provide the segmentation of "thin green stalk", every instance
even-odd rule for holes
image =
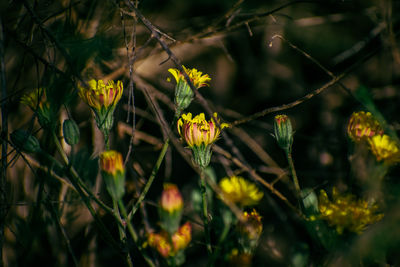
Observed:
[[[58,151],[63,159],[64,163],[68,168],[70,173],[76,181],[77,183],[89,197],[95,201],[98,205],[106,211],[111,214],[113,214],[113,210],[95,196],[93,193],[86,185],[82,180],[79,175],[76,171],[73,166],[70,166],[69,160],[65,152],[62,148],[60,142],[54,132],[53,134],[53,138],[56,145]],[[59,166],[59,162],[57,161],[53,158],[45,153],[44,153],[47,157],[49,159],[56,162]]]
[[[170,138],[168,137],[165,141],[162,148],[158,158],[154,166],[150,176],[138,199],[135,204],[132,208],[128,215],[128,219],[131,220],[134,215],[137,211],[140,205],[144,199],[150,188],[154,180],[163,161],[169,146]],[[180,115],[180,112],[177,111],[174,116],[174,120],[171,126],[175,125],[176,122]]]
[[[302,195],[301,190],[298,179],[295,169],[293,161],[291,152],[290,151],[286,151],[286,156],[288,161],[289,167],[295,188],[297,197],[300,205],[301,209],[304,210],[303,208]]]
[[[78,193],[81,197],[95,221],[98,226],[103,234],[105,239],[112,244],[117,248],[120,249],[120,245],[115,241],[111,234],[100,219],[94,209],[90,202],[90,200],[79,185],[76,178],[80,178],[78,177],[76,172],[74,172],[72,168],[68,168],[72,185],[74,186]],[[53,131],[53,136],[57,149],[58,150],[66,165],[67,166],[69,166],[69,160],[61,146],[61,145],[55,133]]]
[[[123,225],[118,223],[118,227],[120,240],[122,243],[126,243],[126,235],[124,230]],[[118,206],[118,201],[117,201],[113,199],[113,205],[114,213],[114,217],[119,218],[121,217],[120,214]],[[129,252],[128,252],[126,256],[126,261],[129,267],[133,267],[133,265]]]
[[[220,253],[221,247],[227,236],[229,232],[231,225],[232,224],[225,224],[222,232],[218,241],[217,247],[216,248],[209,262],[208,266],[212,267],[213,266],[214,266],[215,261]]]
[[[211,256],[212,254],[212,250],[210,238],[210,231],[208,219],[207,197],[206,186],[204,168],[201,168],[201,176],[200,174],[201,182],[201,186],[202,202],[203,220],[205,235],[206,244],[208,255]]]
[[[150,188],[157,174],[161,164],[162,163],[168,148],[170,139],[168,137],[166,141],[165,141],[161,151],[155,165],[147,182],[138,199],[130,212],[128,216],[129,219],[131,219],[138,209],[140,205],[144,199]]]
[[[155,267],[155,265],[150,258],[143,250],[142,245],[141,247],[138,243],[138,238],[137,234],[132,225],[130,220],[129,220],[127,212],[123,203],[122,200],[119,200],[118,203],[121,213],[126,223],[126,225],[130,234],[131,234],[133,240],[137,245],[137,247],[141,253],[143,257],[149,266],[154,267]]]

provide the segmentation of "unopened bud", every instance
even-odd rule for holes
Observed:
[[[31,153],[39,152],[41,150],[40,145],[37,139],[32,135],[24,130],[18,129],[12,133],[10,137],[13,144],[24,152]]]
[[[290,119],[287,115],[276,115],[275,118],[274,126],[275,138],[277,140],[278,144],[286,153],[290,153],[293,141],[293,131]]]
[[[80,138],[80,131],[78,126],[74,120],[67,119],[69,120],[65,120],[63,124],[63,134],[65,142],[70,145],[74,145],[78,143]]]

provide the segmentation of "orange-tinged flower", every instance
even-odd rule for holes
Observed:
[[[357,141],[365,140],[372,137],[376,135],[383,135],[383,130],[378,121],[374,118],[370,112],[359,111],[361,112],[354,112],[352,115],[348,124],[347,131],[349,136],[352,140]]]
[[[101,110],[103,108],[115,107],[115,106],[119,101],[122,95],[123,91],[123,85],[121,81],[118,81],[116,85],[112,80],[108,81],[107,85],[101,80],[97,81],[93,79],[88,82],[88,88],[79,86],[79,95],[82,99],[84,101],[91,107],[97,110]]]
[[[214,113],[214,117],[210,121],[206,121],[204,113],[199,114],[193,118],[191,113],[183,114],[181,118],[179,119],[177,124],[178,132],[183,139],[189,146],[189,147],[205,145],[205,146],[209,145],[213,143],[218,139],[222,129],[223,129],[229,126],[225,123],[221,123],[219,128],[216,123],[217,120],[218,122],[217,113]]]
[[[148,242],[149,246],[154,248],[159,252],[162,257],[167,258],[173,254],[172,247],[168,240],[168,236],[166,232],[161,232],[163,233],[151,233],[148,237]]]
[[[327,193],[323,190],[321,190],[318,203],[319,206],[320,218],[327,221],[330,225],[335,226],[338,233],[342,234],[345,229],[357,233],[361,233],[367,226],[376,222],[383,218],[383,214],[377,213],[378,207],[376,204],[368,204],[368,202],[364,200],[357,200],[354,195],[349,194],[343,195],[339,194],[336,188],[333,188],[332,193],[332,202],[328,197]]]
[[[178,251],[186,248],[190,242],[191,240],[191,232],[192,228],[190,222],[187,222],[181,226],[175,234],[173,234],[172,238],[173,248],[174,246],[174,251]]]
[[[243,213],[244,221],[239,224],[239,231],[249,239],[252,240],[258,240],[261,235],[263,228],[262,222],[262,218],[259,214],[254,208],[250,213],[246,211]]]
[[[230,177],[226,177],[222,179],[219,183],[220,189],[221,187],[223,197],[230,201],[241,205],[242,206],[247,206],[256,205],[260,201],[263,196],[263,192],[259,190],[255,184],[246,180],[242,177],[238,176],[234,176]]]
[[[390,164],[391,163],[399,162],[400,160],[400,152],[398,144],[389,136],[385,134],[383,135],[377,135],[373,136],[370,138],[368,140],[369,145],[372,152],[375,156],[378,162],[379,161],[384,160],[385,162]]]
[[[112,150],[108,151],[106,151],[100,154],[100,167],[103,172],[110,174],[114,176],[115,175],[119,172],[124,173],[124,168],[122,155],[119,152]]]
[[[104,181],[106,185],[106,188],[112,198],[117,201],[121,199],[125,193],[125,173],[122,156],[119,152],[111,150],[112,151],[106,151],[100,154],[100,167],[102,176]]]
[[[161,208],[169,213],[174,213],[174,212],[182,210],[183,206],[183,201],[182,196],[176,185],[167,183],[165,184],[164,185],[164,189],[162,193],[161,198],[160,204]]]
[[[184,66],[182,66],[184,70],[189,77],[191,81],[196,88],[200,88],[204,86],[208,86],[208,83],[211,79],[208,74],[204,74],[200,71],[194,68],[193,69],[189,69]],[[186,82],[184,75],[177,69],[171,67],[168,71],[172,74],[175,79],[177,84],[182,81]]]

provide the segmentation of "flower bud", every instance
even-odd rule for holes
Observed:
[[[178,230],[183,210],[183,200],[181,194],[178,189],[176,185],[166,183],[164,185],[164,189],[160,200],[160,204],[159,213],[161,220],[161,224],[163,228],[167,232],[172,235],[174,233]]]
[[[69,120],[65,120],[63,124],[63,134],[65,142],[70,145],[74,145],[78,143],[80,138],[80,131],[78,126],[74,120],[67,119]]]
[[[31,153],[39,152],[41,150],[40,145],[37,139],[32,135],[24,130],[18,129],[13,132],[10,137],[13,144],[24,152]]]
[[[238,228],[239,232],[241,236],[239,240],[245,252],[251,252],[257,247],[259,239],[261,235],[263,227],[262,222],[262,218],[254,208],[252,212],[243,212],[244,221],[239,223]]]
[[[160,234],[158,233],[151,233],[148,238],[148,242],[149,246],[155,248],[159,253],[162,257],[167,258],[173,253],[171,244],[169,243],[167,234],[164,232]]]
[[[100,167],[102,175],[106,185],[107,190],[113,199],[117,201],[121,199],[125,192],[125,173],[122,156],[119,152],[111,150],[101,153],[100,158]]]
[[[192,101],[194,96],[194,93],[187,82],[183,74],[177,69],[172,69],[172,68],[168,70],[174,77],[176,81],[175,92],[175,105],[176,109],[179,113],[188,107]],[[208,74],[204,74],[196,69],[187,69],[184,65],[183,68],[184,70],[189,77],[193,84],[196,89],[208,85],[208,83],[211,79]]]
[[[276,116],[275,117],[275,121],[274,125],[275,139],[277,140],[278,144],[286,153],[290,153],[293,141],[293,131],[290,119],[287,115],[278,115]]]
[[[181,226],[175,234],[173,234],[172,238],[173,248],[174,246],[174,251],[177,251],[185,249],[187,247],[191,240],[191,230],[192,228],[190,222],[186,222],[185,224]]]

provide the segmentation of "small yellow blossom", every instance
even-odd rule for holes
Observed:
[[[91,107],[97,110],[101,110],[103,108],[108,108],[111,106],[115,106],[119,101],[122,95],[123,91],[123,84],[119,80],[115,86],[114,81],[110,80],[107,85],[101,80],[97,81],[93,79],[88,82],[89,87],[85,87],[79,86],[79,95],[82,99],[85,102]]]
[[[156,249],[162,257],[167,258],[172,255],[172,247],[169,241],[168,240],[168,235],[165,231],[160,233],[153,233],[149,234],[148,238],[148,242],[149,246]]]
[[[194,68],[193,69],[189,69],[184,66],[182,66],[184,70],[189,77],[191,81],[196,88],[200,88],[204,86],[208,86],[208,83],[211,79],[208,74],[204,74],[200,71]],[[181,81],[187,82],[186,81],[184,76],[178,69],[172,68],[171,67],[168,71],[172,74],[175,79],[177,84]]]
[[[378,162],[379,161],[384,160],[385,162],[391,164],[389,163],[399,162],[400,160],[400,153],[398,144],[389,136],[385,134],[386,135],[376,135],[368,139],[368,142],[370,146],[370,148],[372,152],[375,156]]]
[[[383,134],[383,130],[378,121],[374,118],[370,112],[359,111],[361,112],[354,112],[352,115],[348,124],[347,131],[349,136],[352,140],[357,141],[364,140],[374,136]]]
[[[181,226],[176,233],[172,235],[172,242],[175,253],[186,248],[190,242],[191,240],[191,232],[192,228],[190,222],[187,222]]]
[[[22,103],[30,107],[32,110],[41,109],[45,107],[49,107],[49,103],[47,101],[46,92],[47,91],[42,88],[39,88],[35,90],[23,96],[22,95],[21,102]]]
[[[321,190],[319,198],[319,206],[320,218],[327,221],[330,225],[335,226],[338,233],[342,234],[345,228],[346,230],[360,234],[367,226],[376,222],[383,218],[383,214],[377,214],[378,206],[375,204],[369,204],[363,200],[357,200],[354,195],[349,194],[345,195],[339,195],[336,188],[333,188],[332,193],[332,202],[328,197],[327,193],[323,190]]]
[[[124,172],[124,168],[122,156],[119,152],[112,150],[108,151],[106,151],[100,154],[100,166],[101,170],[105,172],[114,176],[117,172],[125,173]]]
[[[241,177],[237,176],[230,177],[226,177],[221,180],[219,184],[221,188],[223,197],[229,201],[233,202],[242,206],[249,206],[257,204],[263,196],[263,192],[259,190],[255,184],[248,181]]]
[[[217,113],[214,113],[214,117],[210,121],[206,121],[204,113],[199,114],[193,118],[191,113],[183,114],[181,118],[178,121],[177,128],[180,135],[186,142],[190,147],[203,145],[207,146],[213,143],[218,139],[221,132],[220,130],[229,126],[225,123],[221,123],[219,128],[215,121],[218,121],[217,117]]]

